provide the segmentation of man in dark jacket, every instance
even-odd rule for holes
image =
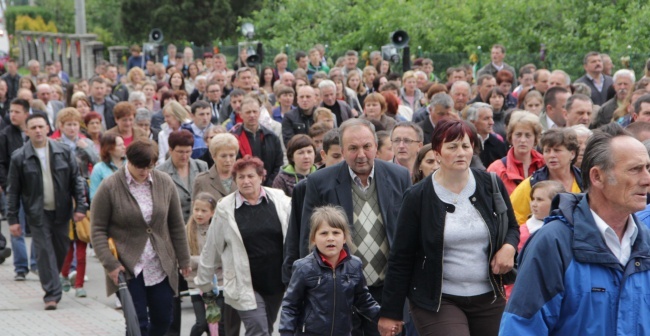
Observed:
[[[8,89],[7,94],[7,99],[10,101],[17,97],[17,93],[19,88],[19,84],[21,77],[18,73],[18,65],[14,59],[9,59],[5,65],[8,72],[1,76],[0,79],[4,80],[7,84]]]
[[[337,89],[336,85],[333,81],[329,80],[322,80],[319,85],[322,101],[321,106],[326,108],[330,110],[336,117],[337,125],[340,125],[346,120],[353,117],[352,109],[346,102],[338,100],[336,95]]]
[[[298,107],[286,113],[283,118],[282,123],[282,135],[285,146],[294,135],[299,134],[308,134],[309,129],[315,123],[312,116],[315,108],[315,94],[314,89],[309,86],[302,86],[298,91]]]
[[[90,99],[91,103],[91,110],[96,112],[102,115],[102,124],[107,131],[117,125],[114,118],[113,111],[115,104],[115,102],[106,96],[107,85],[105,79],[97,76],[90,80],[90,85],[91,95]]]
[[[238,157],[249,155],[260,158],[264,163],[264,167],[266,171],[266,177],[264,181],[265,186],[271,186],[283,163],[283,154],[280,139],[270,130],[264,127],[259,124],[260,107],[258,101],[252,98],[245,98],[242,102],[239,114],[243,121],[235,125],[230,131],[239,141],[239,152]]]
[[[428,107],[428,112],[425,119],[416,124],[421,127],[423,131],[423,145],[431,144],[431,139],[435,126],[438,122],[440,120],[444,118],[450,118],[459,119],[458,114],[453,111],[453,107],[454,103],[452,98],[447,94],[442,92],[432,96]]]
[[[68,147],[57,142],[48,140],[47,135],[49,129],[46,117],[40,114],[33,114],[26,119],[26,132],[31,140],[12,155],[9,172],[8,197],[8,220],[12,236],[18,237],[23,233],[18,219],[18,214],[21,201],[24,205],[26,218],[31,227],[37,258],[40,282],[45,292],[44,301],[46,310],[55,310],[62,296],[62,288],[59,276],[60,270],[69,247],[68,224],[71,218],[76,222],[83,220],[88,206],[85,197],[84,182],[79,173],[79,169],[75,156]],[[73,199],[75,206],[73,215]]]
[[[586,74],[575,81],[577,83],[585,83],[591,90],[591,97],[593,104],[601,106],[607,102],[607,93],[609,89],[613,84],[613,78],[602,73],[603,69],[603,64],[601,55],[597,52],[590,52],[583,58],[583,64]]]
[[[8,182],[8,177],[11,155],[17,150],[23,147],[27,139],[25,132],[25,121],[29,115],[29,102],[22,99],[16,99],[11,102],[9,111],[10,125],[0,132],[0,189],[6,191]],[[13,260],[14,264],[15,280],[20,281],[24,280],[31,267],[31,271],[37,271],[36,258],[34,251],[34,244],[32,243],[29,260],[24,235],[26,228],[24,211],[20,211],[19,220],[23,233],[19,236],[11,236],[11,244],[14,252],[14,256]],[[33,112],[40,113],[45,116],[43,112]]]
[[[507,152],[507,147],[503,139],[493,131],[494,122],[493,115],[493,109],[489,104],[483,103],[473,103],[467,110],[467,120],[475,126],[481,142],[481,151],[479,156],[484,166],[487,167],[493,162],[506,156]]]
[[[411,184],[409,170],[392,163],[376,160],[377,144],[374,132],[374,127],[369,121],[361,119],[350,119],[341,125],[340,130],[342,153],[345,161],[318,171],[310,175],[307,181],[305,200],[303,208],[299,241],[287,241],[286,244],[299,245],[300,257],[306,256],[309,251],[309,224],[312,213],[316,207],[327,204],[335,204],[343,207],[348,217],[352,234],[351,240],[358,248],[352,253],[363,261],[364,272],[370,293],[381,305],[381,295],[387,263],[387,257],[392,244],[397,226],[397,216],[401,206],[403,193]],[[365,335],[378,335],[377,325],[358,319],[354,325],[356,330],[363,331]]]

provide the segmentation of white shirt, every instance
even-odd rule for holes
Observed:
[[[370,186],[370,184],[374,178],[374,163],[373,166],[367,180],[367,184],[368,185],[364,186],[361,180],[353,170],[348,166],[350,175],[352,179],[353,183],[355,183],[362,191],[366,192]]]
[[[629,217],[624,234],[620,242],[617,235],[614,231],[607,223],[592,210],[590,210],[595,221],[596,225],[602,236],[607,246],[612,253],[624,267],[629,260],[632,246],[638,234],[638,230],[631,214]]]
[[[548,124],[548,129],[551,129],[557,127],[553,120],[547,115],[546,114],[547,126]]]

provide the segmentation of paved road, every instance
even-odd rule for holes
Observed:
[[[113,297],[107,298],[105,292],[104,272],[103,268],[97,259],[89,256],[87,260],[87,275],[90,279],[84,286],[88,294],[88,298],[75,298],[73,289],[64,295],[56,311],[45,311],[42,299],[43,293],[36,275],[29,273],[25,282],[15,282],[13,269],[12,256],[0,266],[0,323],[2,336],[43,335],[53,336],[64,335],[124,335],[124,319],[121,310],[114,309],[115,302]],[[182,335],[189,335],[194,319],[194,315],[190,300],[186,298],[182,305]],[[4,220],[0,225],[3,234],[8,237],[8,229],[7,224]],[[32,241],[28,237],[28,247]]]

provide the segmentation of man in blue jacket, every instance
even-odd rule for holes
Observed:
[[[551,216],[546,219],[546,224],[532,236],[522,250],[517,281],[501,322],[500,335],[646,335],[650,328],[650,230],[637,219],[634,213],[645,208],[647,191],[650,186],[650,159],[645,147],[617,124],[610,124],[596,131],[587,144],[582,165],[584,188],[588,194],[562,194],[554,199]]]

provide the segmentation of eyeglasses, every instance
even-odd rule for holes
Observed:
[[[418,143],[421,141],[415,140],[414,140],[406,138],[402,139],[403,138],[397,138],[390,141],[394,142],[392,143],[398,144],[403,142],[407,146],[412,144],[413,143]]]

